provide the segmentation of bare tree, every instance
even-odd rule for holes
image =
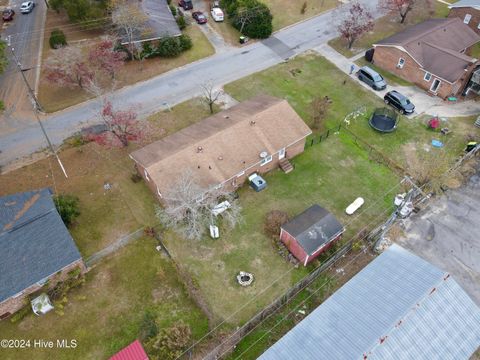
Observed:
[[[339,15],[340,21],[337,28],[342,38],[346,40],[349,50],[353,45],[353,44],[360,36],[369,31],[373,30],[374,24],[372,14],[361,4],[357,2],[352,2],[347,7],[342,9],[343,12]]]
[[[420,6],[421,3],[425,5],[429,10],[431,12],[432,5],[430,0],[426,0],[424,3],[419,0],[380,0],[378,4],[378,8],[382,10],[392,11],[396,11],[400,17],[400,23],[404,23],[409,12],[410,12],[416,7]]]
[[[220,90],[215,90],[212,82],[208,82],[200,86],[203,88],[203,94],[202,101],[206,104],[208,105],[211,114],[215,113],[214,112],[214,106],[223,92]]]
[[[197,184],[194,180],[191,171],[187,171],[178,178],[173,187],[162,196],[165,202],[165,208],[158,207],[156,213],[161,222],[168,228],[172,228],[186,238],[192,240],[200,240],[210,225],[215,224],[216,218],[212,213],[212,209],[221,202],[226,201],[230,202],[230,208],[224,211],[221,215],[227,226],[233,228],[241,219],[241,208],[238,202],[231,193],[222,188],[218,188],[214,187],[206,189]]]
[[[152,31],[147,23],[148,17],[137,4],[128,2],[125,0],[112,1],[112,22],[120,29],[120,35],[126,39],[132,58],[135,58],[135,49],[134,45],[135,39]]]

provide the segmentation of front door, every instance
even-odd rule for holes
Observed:
[[[284,148],[280,150],[279,153],[279,159],[283,159],[285,156],[285,152],[286,152],[285,148]]]
[[[432,92],[436,93],[438,89],[440,84],[440,80],[436,79],[435,78],[430,89]]]

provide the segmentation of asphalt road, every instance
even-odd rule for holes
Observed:
[[[476,175],[472,176],[464,187],[450,191],[444,196],[431,202],[426,209],[404,221],[405,231],[405,236],[396,242],[445,271],[450,273],[471,297],[476,304],[480,306],[480,205],[480,165]]]
[[[15,14],[13,21],[5,23],[1,35],[2,39],[10,43],[14,49],[26,77],[32,88],[35,89],[35,83],[39,69],[37,62],[38,62],[41,43],[40,39],[46,11],[46,4],[42,1],[37,3],[31,14],[20,14],[20,4],[25,0],[12,0],[9,7],[14,8]],[[0,130],[2,134],[15,132],[20,128],[28,127],[34,125],[32,117],[32,104],[29,98],[27,89],[11,53],[9,48],[7,52],[9,59],[9,64],[5,72],[0,75],[0,97],[4,102],[7,109],[0,120]]]
[[[124,88],[116,92],[114,103],[124,106],[137,104],[141,114],[147,114],[161,109],[187,100],[201,94],[201,85],[208,81],[217,86],[222,85],[267,68],[282,62],[287,58],[314,48],[337,36],[333,20],[332,12],[330,11],[309,20],[284,29],[274,34],[272,38],[262,42],[255,42],[243,47],[224,52],[160,75],[150,80]],[[57,113],[44,117],[44,123],[48,133],[55,144],[61,144],[63,140],[87,125],[98,123],[97,113],[99,105],[96,101],[92,100]],[[46,147],[46,143],[37,125],[32,123],[28,126],[19,126],[14,133],[0,134],[0,165],[5,165],[15,160],[29,155],[38,150]],[[378,0],[362,0],[373,9]]]

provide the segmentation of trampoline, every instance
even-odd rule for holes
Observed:
[[[392,132],[396,129],[397,123],[397,115],[394,110],[387,108],[379,108],[374,111],[369,121],[370,126],[376,130],[385,133]]]

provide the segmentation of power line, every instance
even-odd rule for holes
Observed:
[[[266,287],[265,287],[258,293],[251,298],[251,299],[244,303],[233,313],[217,325],[211,330],[192,345],[188,348],[179,356],[175,359],[178,359],[185,354],[190,351],[204,340],[221,326],[236,315],[241,311],[248,305],[257,298],[264,293],[280,280],[293,271],[295,267],[291,267],[291,268],[281,275]],[[403,184],[403,178],[402,180],[383,194],[372,204],[365,208],[352,219],[344,225],[346,227],[352,224],[353,222],[358,220],[360,216],[379,202],[383,200],[385,196],[389,194],[397,188]],[[373,219],[376,219],[390,209],[387,209],[378,216]],[[318,267],[312,271],[313,273]],[[368,224],[370,224],[374,221],[372,221]]]
[[[44,127],[38,114],[39,108],[40,110],[40,105],[21,68],[21,65],[16,55],[13,47],[10,47],[11,51],[15,61],[17,67],[22,76],[22,78],[27,88],[32,101],[33,111],[36,119],[42,131],[52,153],[56,158],[66,178],[68,178],[67,174],[63,165],[49,138],[47,133]]]

